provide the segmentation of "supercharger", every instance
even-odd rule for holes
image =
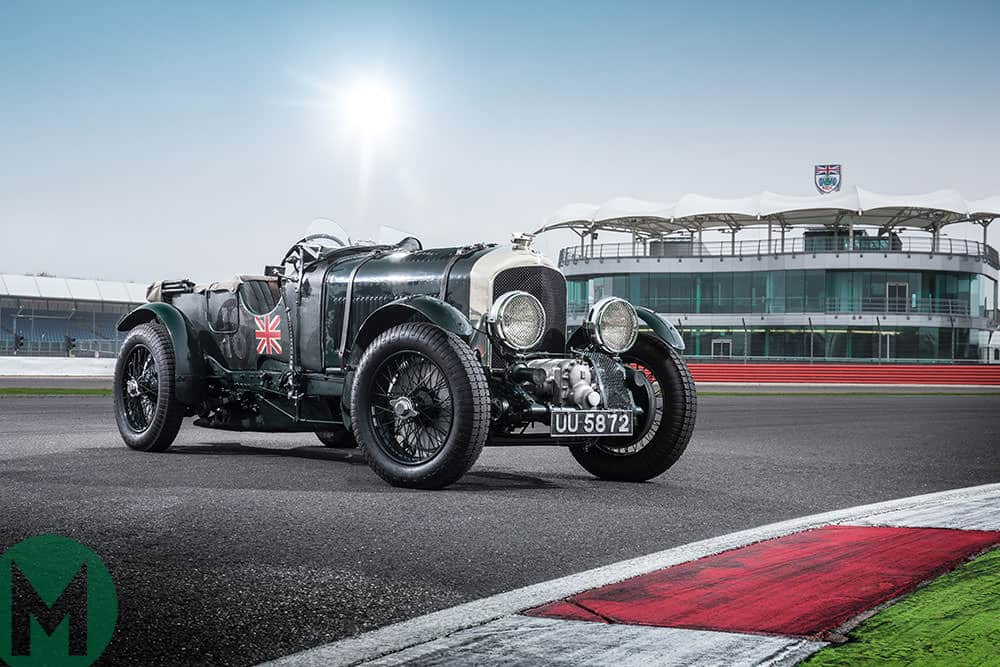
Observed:
[[[595,374],[589,360],[582,358],[569,358],[567,359],[538,359],[528,360],[525,365],[537,373],[538,370],[545,372],[544,380],[539,376],[535,383],[538,393],[542,396],[550,398],[555,404],[564,407],[574,406],[584,409],[591,409],[599,407],[603,400]]]

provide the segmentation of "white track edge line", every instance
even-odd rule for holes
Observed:
[[[614,583],[663,568],[803,530],[860,519],[874,515],[917,507],[933,502],[1000,495],[1000,483],[931,493],[827,512],[788,520],[695,542],[487,597],[431,613],[277,659],[263,664],[274,667],[294,665],[353,665],[403,650],[435,639],[589,589]]]

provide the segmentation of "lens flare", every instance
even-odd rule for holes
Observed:
[[[343,119],[350,130],[357,133],[364,139],[368,140],[380,138],[393,129],[398,120],[398,99],[391,87],[384,81],[376,79],[365,79],[354,82],[344,90],[339,101]]]

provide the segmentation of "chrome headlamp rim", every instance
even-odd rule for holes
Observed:
[[[638,315],[630,302],[619,297],[609,296],[594,303],[590,308],[586,319],[587,329],[594,344],[604,351],[610,354],[620,354],[631,348],[637,340],[639,325]],[[631,325],[631,334],[625,346],[613,346],[609,344],[602,331],[602,318],[609,306],[618,303],[623,304],[630,315]]]
[[[538,298],[528,292],[521,290],[512,290],[503,294],[496,299],[492,305],[487,316],[487,320],[493,332],[503,344],[513,350],[520,352],[530,350],[540,343],[545,333],[547,323],[545,310]],[[539,315],[538,329],[537,336],[529,344],[520,344],[512,340],[504,325],[504,313],[515,298],[526,298],[531,300]]]

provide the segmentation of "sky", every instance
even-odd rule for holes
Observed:
[[[618,195],[669,202],[688,192],[729,198],[766,190],[795,195],[814,194],[813,164],[842,163],[845,185],[900,195],[954,187],[970,200],[1000,194],[992,159],[1000,150],[1000,39],[1000,2],[938,2],[501,2],[23,2],[0,2],[0,273],[45,272],[69,276],[146,282],[162,278],[220,279],[275,264],[315,217],[334,219],[357,237],[374,237],[382,224],[417,234],[427,247],[509,239],[513,232],[536,229],[547,215],[568,202],[599,203]],[[393,123],[377,136],[359,130],[343,110],[349,92],[373,80],[389,97]],[[538,243],[549,254],[574,240],[557,234]],[[981,239],[980,227],[948,228],[949,235]],[[1000,223],[990,229],[991,245],[1000,246]]]

